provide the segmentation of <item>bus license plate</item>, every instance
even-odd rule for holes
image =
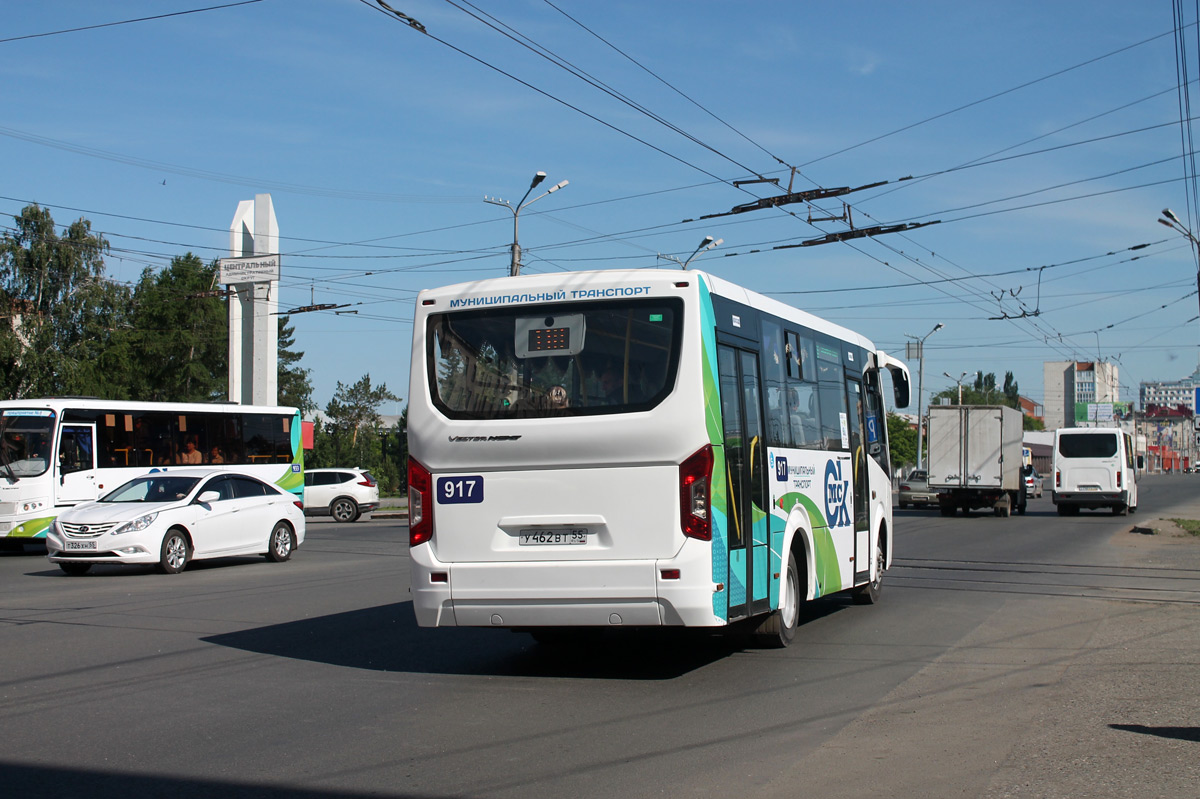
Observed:
[[[572,528],[561,530],[546,530],[524,529],[520,531],[520,545],[525,546],[580,545],[587,545],[587,528]]]
[[[71,551],[96,551],[96,541],[67,541],[65,545],[66,550]]]

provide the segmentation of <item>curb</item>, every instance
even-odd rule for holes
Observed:
[[[403,519],[407,520],[409,515],[407,510],[398,510],[394,511],[376,511],[371,513],[371,519]]]

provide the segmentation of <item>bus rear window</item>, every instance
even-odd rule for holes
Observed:
[[[533,307],[528,306],[430,315],[427,338],[431,396],[435,405],[450,418],[469,419],[534,418],[607,414],[646,410],[660,403],[673,389],[678,362],[682,319],[682,302],[671,298]]]
[[[1061,435],[1059,439],[1059,454],[1064,457],[1071,458],[1105,458],[1115,456],[1118,450],[1117,436],[1113,433],[1073,433],[1068,435]]]

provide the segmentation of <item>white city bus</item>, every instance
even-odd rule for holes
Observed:
[[[91,500],[152,469],[169,469],[176,466],[227,468],[231,466],[303,497],[303,457],[299,412],[293,408],[191,403],[153,403],[103,400],[92,398],[48,398],[0,401],[0,540],[19,541],[44,538],[51,522],[63,508]]]
[[[593,271],[488,280],[421,292],[417,300],[409,407],[411,591],[420,626],[497,626],[541,632],[554,627],[669,626],[719,627],[751,618],[766,643],[785,646],[794,634],[799,602],[849,589],[862,602],[875,602],[892,553],[891,473],[879,369],[891,369],[898,405],[908,405],[907,368],[851,331],[699,271]]]

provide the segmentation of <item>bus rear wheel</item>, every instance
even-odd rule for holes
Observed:
[[[780,608],[766,617],[755,633],[760,645],[767,648],[783,648],[788,646],[795,636],[799,616],[800,588],[799,571],[794,557],[789,557],[787,573],[782,588],[783,593],[781,597]]]

